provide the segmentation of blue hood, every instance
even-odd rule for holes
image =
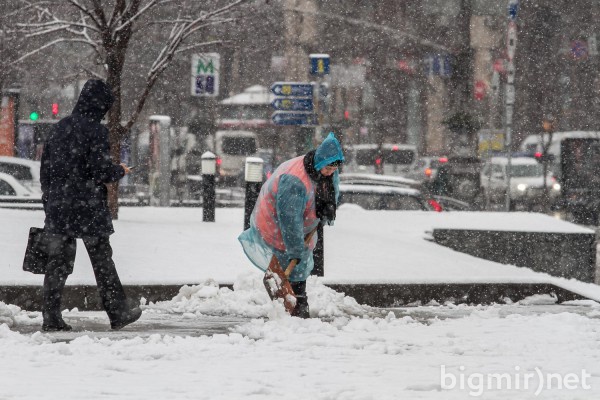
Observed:
[[[341,145],[332,131],[327,137],[318,147],[315,154],[314,161],[314,166],[317,171],[319,171],[324,167],[336,161],[344,162],[345,160],[343,154]]]

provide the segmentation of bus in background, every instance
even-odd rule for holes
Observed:
[[[214,150],[217,157],[217,172],[220,182],[227,184],[231,184],[238,183],[240,177],[244,172],[246,158],[256,156],[258,149],[258,139],[257,134],[251,131],[235,130],[220,130],[215,133],[214,140]]]
[[[343,167],[343,172],[393,175],[406,176],[417,157],[417,149],[415,145],[384,143],[381,146],[381,150],[377,144],[359,144],[346,146],[344,150],[346,161]]]

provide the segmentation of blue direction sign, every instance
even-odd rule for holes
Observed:
[[[312,113],[290,112],[277,111],[272,114],[272,121],[277,125],[317,125],[317,119],[316,114]]]
[[[270,88],[273,93],[278,96],[303,97],[313,97],[313,85],[309,82],[275,82]]]
[[[273,108],[277,110],[294,111],[313,111],[313,100],[310,98],[295,98],[291,97],[289,98],[276,98],[272,103]]]

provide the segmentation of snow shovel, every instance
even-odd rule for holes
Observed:
[[[294,292],[288,279],[296,266],[297,262],[295,259],[290,262],[285,271],[284,271],[276,257],[273,255],[263,278],[263,283],[271,300],[282,299],[286,311],[291,315],[296,305],[296,297]],[[317,229],[316,228],[305,236],[304,242],[307,247]]]

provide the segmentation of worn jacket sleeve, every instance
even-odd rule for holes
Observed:
[[[105,127],[101,127],[97,133],[91,136],[91,147],[88,162],[92,174],[95,180],[105,183],[116,182],[124,176],[125,172],[122,166],[113,164],[110,155],[110,149],[109,144],[108,131]]]
[[[280,179],[279,186],[276,198],[276,209],[282,235],[283,241],[286,247],[287,255],[288,259],[301,258],[304,248],[304,234],[303,230],[304,222],[303,218],[307,200],[307,192],[305,187],[297,177],[283,174]]]

